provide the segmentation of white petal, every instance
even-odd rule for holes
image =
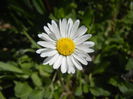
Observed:
[[[91,41],[87,41],[82,44],[84,44],[88,46],[89,47],[91,47],[95,45],[95,43]]]
[[[54,33],[49,33],[51,34],[48,34],[50,38],[54,40],[55,42],[57,39]]]
[[[43,62],[44,65],[49,64],[50,60],[54,57],[51,56],[51,57],[46,58]]]
[[[70,56],[67,56],[67,60],[68,70],[69,75],[71,73],[75,73],[75,69],[73,65],[72,60],[71,61]]]
[[[88,61],[92,61],[92,58],[87,54],[86,60]]]
[[[55,34],[56,39],[59,39],[60,37],[58,34],[58,33],[55,28],[56,28],[54,24],[50,25],[52,24],[47,23],[48,26],[50,30],[53,34]]]
[[[71,55],[71,59],[73,63],[77,69],[82,70],[83,69],[80,63],[72,56]]]
[[[79,49],[75,49],[75,52],[81,54],[79,55],[83,54],[83,57],[86,57],[85,53],[86,54],[88,53]]]
[[[79,25],[80,23],[79,19],[78,21],[77,19],[72,27],[70,37],[73,38],[73,37],[76,33]]]
[[[87,53],[91,53],[95,51],[94,50],[89,48],[88,46],[81,44],[83,45],[79,44],[81,45],[76,46],[76,48],[83,51]]]
[[[85,52],[81,50],[76,49],[76,51],[74,52],[79,53],[79,55],[86,59],[88,61],[92,61],[91,57]]]
[[[62,55],[58,55],[60,56],[56,59],[56,61],[53,66],[54,69],[58,69],[60,66],[61,65],[63,56]]]
[[[80,44],[89,39],[92,35],[91,34],[87,34],[85,35],[84,35],[75,39],[74,38],[74,42],[76,43],[76,45]]]
[[[56,48],[54,43],[51,42],[39,41],[36,43],[39,44],[41,46],[54,49]]]
[[[57,28],[58,27],[57,23],[53,20],[51,21],[53,25],[54,24]]]
[[[61,38],[59,31],[59,29],[56,22],[53,20],[52,19],[52,24],[53,32],[59,40],[60,36]]]
[[[50,34],[51,32],[47,26],[44,26],[44,29],[47,34]]]
[[[79,37],[83,35],[87,32],[87,28],[85,26],[81,26],[80,29],[79,27],[76,33],[73,37],[74,40],[76,37]]]
[[[59,21],[60,29],[61,37],[65,37],[66,33],[66,29],[67,21],[68,20],[64,19],[61,21],[62,20]]]
[[[78,45],[84,42],[90,38],[92,36],[89,34],[85,34],[87,35],[84,35],[80,37],[75,38],[74,41],[76,45]]]
[[[37,34],[39,35],[37,36],[43,40],[48,41],[52,41],[53,42],[55,41],[51,39],[47,34],[43,33],[41,34]]]
[[[53,33],[54,33],[53,30],[53,28],[51,24],[47,23],[49,30]]]
[[[55,56],[52,56],[54,57],[50,60],[49,65],[52,65],[57,62],[55,61],[57,60],[59,56],[58,52]]]
[[[87,53],[88,52],[89,53],[93,53],[94,51],[94,49],[88,49]]]
[[[51,56],[52,56],[58,53],[56,50],[49,50],[51,51],[46,51],[39,55],[42,57]]]
[[[62,73],[66,73],[67,69],[66,61],[66,57],[65,56],[62,58],[61,71]]]
[[[75,53],[73,54],[72,54],[78,61],[85,65],[87,65],[88,64],[86,60],[82,57]]]
[[[65,37],[68,37],[68,33],[69,27],[69,23],[67,23],[65,29]]]
[[[73,22],[71,18],[69,18],[68,21],[68,26],[67,37],[71,36],[70,35],[73,24]]]
[[[35,51],[37,52],[35,53],[39,54],[47,49],[43,48],[42,48]]]

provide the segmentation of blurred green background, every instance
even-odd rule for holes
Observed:
[[[133,99],[133,1],[129,0],[0,0],[0,99]],[[88,28],[88,33],[90,33],[94,36],[90,39],[96,43],[95,48],[95,53],[91,54],[93,61],[89,62],[88,66],[84,66],[84,71],[78,71],[73,75],[63,74],[58,70],[53,70],[51,66],[47,66],[42,65],[43,59],[38,55],[35,52],[38,47],[36,43],[39,40],[37,36],[38,33],[44,32],[43,27],[48,22],[52,19],[57,21],[61,18],[72,18],[73,20],[80,19],[82,24],[86,25]]]

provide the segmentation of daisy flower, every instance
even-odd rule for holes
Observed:
[[[65,19],[60,19],[58,24],[53,20],[51,21],[51,25],[49,22],[46,27],[45,25],[44,27],[45,33],[39,34],[38,33],[38,37],[42,39],[42,41],[39,41],[36,43],[43,47],[37,50],[36,53],[40,54],[40,57],[46,58],[45,59],[43,62],[43,64],[47,64],[52,65],[54,69],[58,69],[60,68],[62,73],[75,73],[75,71],[76,69],[81,70],[83,69],[82,64],[85,65],[87,65],[89,60],[90,61],[92,60],[90,56],[87,54],[94,52],[94,50],[90,48],[93,46],[94,46],[94,42],[90,41],[86,41],[93,35],[89,34],[84,34],[87,32],[87,28],[85,26],[81,26],[79,27],[80,22],[79,20],[73,21],[70,17],[68,20],[64,18]]]

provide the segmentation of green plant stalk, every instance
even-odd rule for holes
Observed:
[[[23,33],[29,40],[36,48],[42,48],[38,45],[37,44],[30,36],[26,31],[23,31]]]

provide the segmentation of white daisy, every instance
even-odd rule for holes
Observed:
[[[53,65],[53,68],[56,69],[60,68],[62,73],[67,73],[65,72],[71,73],[75,73],[75,69],[81,70],[83,69],[81,64],[86,65],[89,63],[87,62],[92,60],[88,53],[91,53],[95,51],[90,47],[94,46],[94,42],[90,41],[86,41],[93,35],[89,34],[85,34],[87,30],[88,29],[84,26],[79,27],[80,21],[78,20],[77,19],[74,23],[70,17],[68,20],[66,19],[59,20],[59,24],[58,24],[53,20],[52,20],[50,25],[48,22],[47,26],[44,26],[45,33],[39,34],[38,33],[38,37],[42,39],[44,41],[39,41],[36,43],[45,48],[38,49],[36,52],[36,53],[40,54],[41,57],[45,58],[43,64],[46,64]]]

